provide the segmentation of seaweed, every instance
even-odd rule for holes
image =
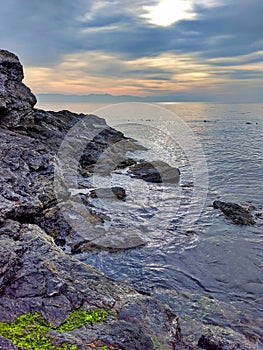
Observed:
[[[47,336],[49,330],[54,330],[58,332],[64,332],[71,331],[77,328],[81,328],[85,325],[105,321],[110,312],[104,309],[99,308],[88,311],[80,308],[70,312],[69,316],[62,322],[60,326],[56,326],[46,323],[42,316],[38,312],[33,312],[22,315],[10,323],[4,322],[0,323],[0,335],[5,338],[9,339],[16,346],[25,350],[77,350],[77,346],[75,345],[65,343],[58,347],[59,346],[52,345],[51,341]]]

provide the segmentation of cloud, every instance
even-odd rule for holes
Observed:
[[[18,54],[22,61],[27,67],[27,79],[32,88],[36,87],[38,91],[44,88],[48,91],[64,90],[69,86],[76,91],[84,92],[109,91],[113,92],[122,91],[138,94],[156,94],[169,91],[188,90],[207,85],[209,91],[228,84],[234,84],[238,81],[245,81],[248,89],[262,80],[263,38],[263,0],[187,0],[192,14],[191,18],[183,18],[164,26],[149,20],[149,8],[155,8],[162,0],[96,0],[76,0],[71,2],[63,0],[10,0],[1,4],[0,23],[1,42],[3,47]],[[58,80],[52,83],[47,80],[59,76]],[[176,6],[170,10],[177,11]]]
[[[259,0],[243,1],[245,0],[223,1],[220,6],[213,2],[207,2],[208,6],[200,0],[195,2],[191,1],[191,7],[195,12],[195,17],[190,20],[183,20],[166,27],[150,24],[146,17],[146,7],[158,5],[159,1],[132,1],[114,0],[110,1],[76,0],[71,2],[60,0],[55,1],[51,0],[42,1],[38,0],[10,0],[1,5],[1,18],[0,25],[2,45],[23,55],[25,62],[30,63],[52,64],[60,59],[61,55],[76,52],[82,52],[87,50],[121,54],[125,58],[136,58],[155,55],[168,51],[180,53],[191,52],[199,53],[200,57],[229,57],[247,54],[255,51],[262,47],[263,19],[263,2]],[[177,8],[171,8],[171,12],[176,12]]]
[[[63,54],[67,53],[71,50],[79,49],[80,44],[76,41],[79,28],[77,18],[82,11],[87,11],[91,5],[91,1],[79,0],[70,2],[61,0],[47,0],[43,1],[39,0],[10,0],[1,4],[0,25],[1,41],[1,45],[5,48],[17,53],[23,60],[27,64],[39,64],[48,65],[58,61]]]

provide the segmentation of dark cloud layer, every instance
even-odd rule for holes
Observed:
[[[174,55],[191,55],[217,69],[221,67],[230,67],[262,62],[262,55],[254,54],[263,49],[263,0],[221,0],[219,5],[205,6],[197,0],[195,6],[196,18],[189,20],[183,20],[166,27],[152,24],[143,17],[145,13],[145,6],[157,4],[157,0],[136,0],[132,1],[124,0],[76,0],[72,1],[60,0],[10,0],[1,4],[0,17],[0,31],[1,47],[17,53],[25,65],[51,67],[59,63],[66,54],[79,54],[87,52],[100,52],[120,58],[115,62],[105,62],[103,66],[103,58],[99,59],[97,68],[101,75],[115,76],[134,75],[135,80],[138,76],[144,76],[145,80],[169,81],[172,73],[169,69],[144,67],[128,68],[124,61],[148,57],[155,57],[164,53],[170,53]],[[245,67],[243,73],[240,69],[224,72],[230,79],[262,79],[262,71],[258,70],[247,70]],[[244,60],[240,57],[244,55],[248,55]],[[176,11],[176,8],[170,10]]]
[[[111,1],[101,2],[101,7],[99,1],[77,0],[71,2],[63,0],[10,0],[1,4],[0,24],[1,46],[17,51],[22,55],[26,63],[34,64],[51,64],[60,59],[61,54],[90,50],[98,50],[117,53],[129,58],[140,57],[159,54],[165,51],[171,51],[176,53],[197,52],[202,57],[222,57],[237,56],[253,52],[263,48],[263,0],[253,0],[249,1],[239,0],[231,1],[227,4],[215,7],[206,8],[201,6],[196,6],[197,16],[195,20],[182,21],[168,27],[153,26],[137,15],[143,13],[142,6],[143,2],[134,2],[130,6],[128,1]]]
[[[88,11],[91,5],[90,1],[80,0],[75,1],[53,0],[11,0],[1,3],[0,22],[0,26],[1,46],[16,52],[22,57],[25,63],[34,65],[43,64],[47,65],[52,64],[60,59],[61,55],[79,49],[80,45],[77,40],[80,27],[77,21],[78,16],[84,11]]]

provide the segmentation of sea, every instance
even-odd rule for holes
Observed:
[[[107,276],[117,281],[122,281],[145,293],[149,293],[170,306],[179,317],[184,336],[194,342],[202,333],[205,326],[215,330],[224,330],[226,338],[244,336],[253,349],[262,349],[263,317],[263,117],[263,104],[232,104],[167,102],[150,104],[138,103],[105,104],[79,103],[38,103],[37,108],[59,111],[67,109],[74,112],[97,115],[105,118],[109,125],[123,132],[126,136],[137,140],[146,148],[127,154],[138,161],[160,160],[180,169],[180,180],[178,184],[164,183],[160,184],[148,183],[139,179],[132,179],[125,170],[113,172],[111,176],[94,175],[92,181],[93,187],[121,186],[127,191],[127,202],[117,203],[97,198],[96,207],[108,216],[108,226],[121,228],[127,234],[137,232],[145,242],[144,246],[120,251],[110,252],[105,250],[80,254],[76,257],[95,267]],[[238,226],[212,206],[215,200],[237,203],[249,209],[256,218],[256,226]]]

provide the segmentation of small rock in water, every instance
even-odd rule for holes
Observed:
[[[113,186],[115,187],[107,188],[101,188],[94,190],[93,189],[90,193],[90,197],[93,198],[103,198],[103,199],[107,198],[114,199],[116,198],[124,201],[126,198],[126,192],[124,188],[117,186]]]
[[[180,178],[180,172],[178,168],[172,167],[166,163],[162,161],[154,161],[152,162],[145,162],[139,163],[130,167],[129,170],[132,175],[137,178],[143,179],[147,182],[160,183],[178,183]]]
[[[241,206],[235,203],[218,201],[214,201],[212,206],[216,209],[220,209],[226,217],[230,218],[235,224],[242,225],[255,225],[255,221],[249,211]]]
[[[136,162],[136,161],[131,158],[127,158],[125,159],[120,161],[120,162],[116,168],[117,169],[124,169],[137,163]]]

